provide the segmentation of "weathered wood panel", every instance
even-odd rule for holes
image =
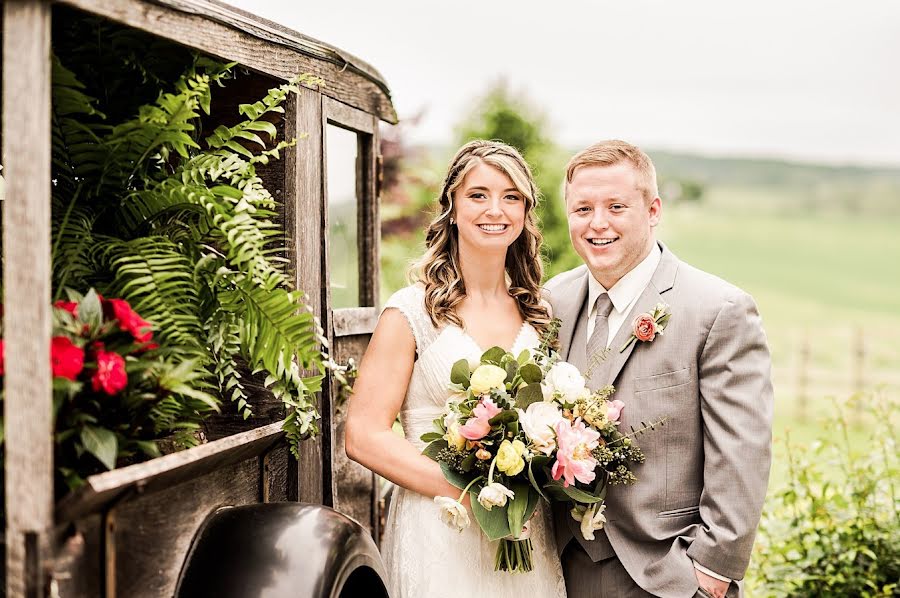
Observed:
[[[287,245],[291,254],[289,265],[293,272],[295,287],[306,291],[306,299],[318,318],[322,319],[323,257],[322,247],[324,198],[322,184],[323,161],[322,146],[322,96],[316,91],[303,88],[299,95],[288,100],[285,116],[285,134],[287,138],[298,138],[297,145],[285,153],[286,180],[285,199],[285,225]],[[320,436],[306,441],[300,446],[301,456],[297,469],[288,471],[297,478],[290,477],[289,498],[322,505],[323,499],[323,441]],[[322,402],[320,396],[318,412],[322,413]]]
[[[257,457],[283,438],[280,422],[269,425],[148,461],[89,477],[78,491],[66,497],[57,504],[56,519],[58,523],[72,521],[100,510],[131,495],[138,494],[146,495],[166,489],[238,462]]]
[[[44,576],[41,567],[52,517],[53,486],[50,345],[51,328],[50,249],[50,167],[51,163],[50,110],[50,9],[47,1],[8,0],[3,3],[2,159],[7,197],[2,203],[3,214],[5,383],[5,466],[7,574],[5,583],[8,597],[43,594]]]
[[[378,167],[381,162],[378,154],[379,142],[378,122],[374,117],[369,116],[372,122],[372,134],[359,136],[358,167],[357,184],[361,205],[358,213],[359,231],[359,253],[360,257],[359,274],[361,283],[360,292],[361,306],[377,306],[380,300],[380,243],[381,239],[379,181],[381,174]]]
[[[64,3],[178,42],[214,56],[239,63],[257,71],[287,80],[301,73],[312,73],[326,80],[325,93],[390,122],[396,122],[397,118],[385,86],[375,70],[358,59],[329,46],[255,17],[250,18],[240,11],[214,3],[191,0],[144,2],[137,0],[65,0]]]
[[[206,475],[124,504],[116,508],[109,518],[113,528],[107,527],[109,557],[114,557],[114,595],[107,590],[106,598],[154,598],[173,595],[179,574],[192,540],[204,520],[218,508],[255,503],[261,501],[259,459],[249,459],[226,467],[222,467]]]
[[[54,541],[54,561],[51,575],[57,587],[58,597],[102,597],[104,579],[103,558],[103,518],[100,513],[79,520],[72,525],[61,526],[57,531],[57,537]]]
[[[336,337],[369,334],[373,332],[378,319],[379,313],[377,308],[373,307],[362,307],[358,308],[343,308],[334,310],[332,320],[334,334]]]
[[[334,440],[334,451],[332,456],[334,508],[356,520],[370,531],[375,538],[379,538],[376,483],[375,476],[371,471],[347,458],[344,446],[344,434],[347,405],[339,402],[334,395],[332,417],[332,432]],[[352,357],[359,363],[372,335],[365,334],[352,336],[335,337],[334,358],[342,364]]]
[[[328,97],[323,99],[323,110],[327,117],[329,123],[335,124],[351,130],[372,135],[377,125],[377,122],[372,115],[357,109],[342,102]]]

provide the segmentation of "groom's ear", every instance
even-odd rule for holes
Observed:
[[[661,217],[661,200],[659,197],[655,197],[650,203],[648,207],[649,213],[649,217],[650,225],[654,227],[658,225]]]

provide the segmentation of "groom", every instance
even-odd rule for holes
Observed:
[[[760,515],[769,475],[773,402],[769,353],[757,308],[748,294],[722,280],[686,264],[654,238],[661,212],[654,167],[649,157],[637,147],[619,140],[594,144],[570,159],[566,174],[566,204],[571,241],[586,265],[556,276],[545,285],[554,315],[562,321],[559,333],[562,357],[585,372],[592,390],[613,383],[616,397],[625,403],[618,429],[624,433],[665,417],[665,424],[636,438],[647,459],[635,468],[637,484],[608,488],[606,525],[588,542],[566,507],[555,508],[555,527],[569,598],[636,596],[686,597],[695,596],[739,596]],[[629,344],[637,316],[652,313],[659,303],[671,314],[664,331],[651,340],[636,340]]]

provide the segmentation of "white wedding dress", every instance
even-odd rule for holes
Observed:
[[[533,571],[526,573],[496,572],[494,566],[497,543],[488,541],[472,517],[468,528],[460,533],[441,523],[438,508],[432,498],[398,487],[394,491],[386,523],[381,551],[390,579],[391,591],[393,598],[449,598],[483,596],[494,598],[548,598],[565,597],[566,591],[552,531],[552,521],[546,503],[542,503],[529,525],[534,549]],[[422,434],[433,430],[432,421],[440,416],[450,392],[448,388],[452,364],[462,358],[477,360],[483,352],[472,338],[457,326],[449,325],[439,330],[433,327],[424,306],[424,287],[417,285],[401,289],[390,298],[385,307],[398,309],[408,320],[416,341],[417,357],[400,417],[406,438],[418,449],[423,449]],[[539,345],[539,338],[534,328],[526,323],[522,327],[510,351],[514,354]]]

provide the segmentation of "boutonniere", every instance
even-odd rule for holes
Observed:
[[[625,351],[631,344],[637,341],[647,342],[651,342],[655,339],[657,335],[661,335],[666,327],[671,316],[668,305],[660,302],[651,313],[643,313],[638,315],[634,320],[632,326],[633,332],[624,346],[620,349],[620,353]]]

